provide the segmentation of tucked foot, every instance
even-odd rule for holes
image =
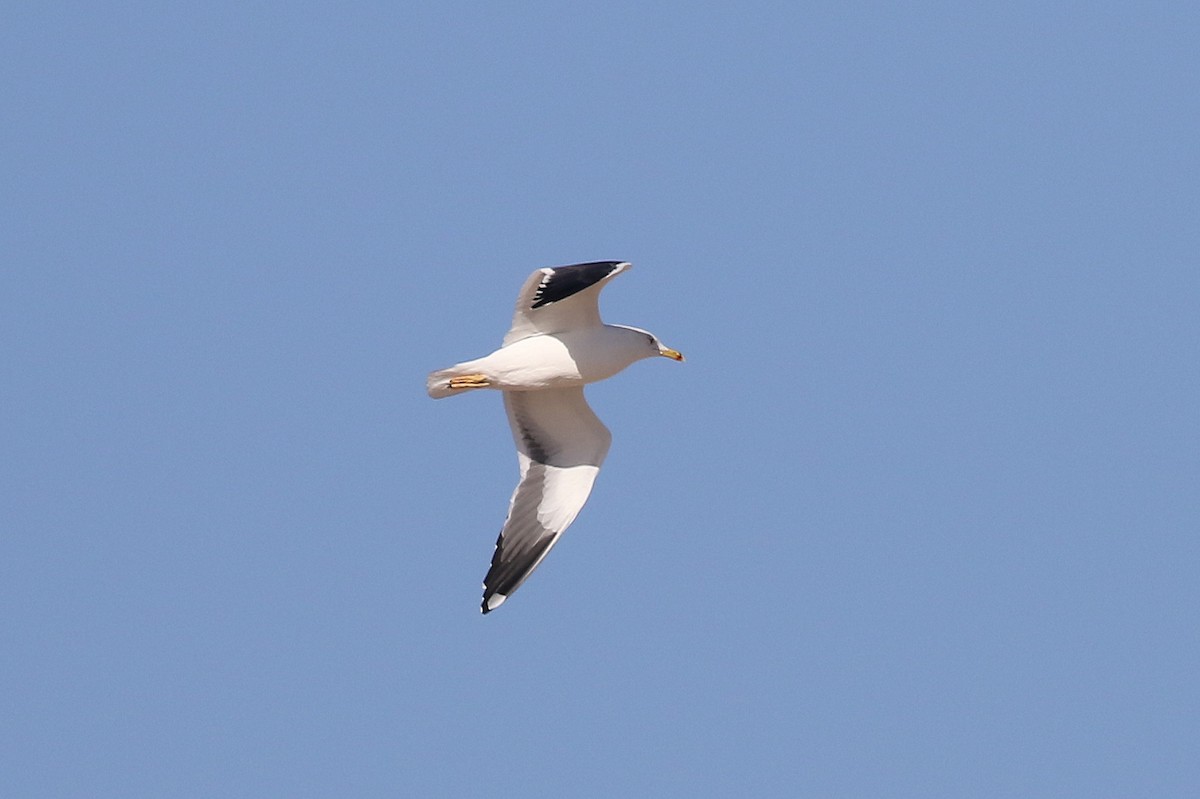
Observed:
[[[451,377],[448,382],[449,388],[457,390],[488,387],[490,383],[487,377],[482,374],[471,374],[461,376]]]

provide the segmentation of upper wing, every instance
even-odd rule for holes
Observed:
[[[515,591],[543,559],[586,502],[611,441],[611,434],[586,403],[581,387],[549,390],[504,393],[505,405],[518,451],[521,479],[511,499],[508,516],[496,544],[490,568],[484,580],[482,611],[487,613],[499,606]]]
[[[516,305],[512,325],[503,342],[504,347],[528,336],[601,325],[597,299],[605,281],[632,267],[628,262],[604,261],[543,268],[535,271],[527,280],[520,291]]]

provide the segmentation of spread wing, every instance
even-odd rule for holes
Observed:
[[[511,499],[508,516],[496,544],[490,568],[485,578],[482,610],[485,614],[498,607],[518,588],[543,559],[585,504],[611,441],[611,434],[586,403],[582,388],[560,389],[504,393],[504,401],[517,448],[521,479]]]
[[[602,261],[538,269],[528,278],[518,296],[511,328],[503,342],[504,346],[530,336],[601,325],[598,304],[599,292],[608,280],[632,267],[628,262]]]

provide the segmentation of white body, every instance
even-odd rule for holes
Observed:
[[[606,379],[618,373],[634,362],[659,354],[642,343],[647,334],[632,328],[610,325],[598,328],[539,335],[521,339],[490,354],[431,374],[427,386],[430,396],[437,398],[462,391],[449,389],[449,379],[457,376],[478,374],[486,376],[490,388],[505,391],[521,391],[576,387]]]

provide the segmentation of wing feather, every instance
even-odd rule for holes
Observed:
[[[587,500],[611,441],[611,434],[587,404],[581,387],[527,392],[504,392],[504,401],[518,452],[521,479],[511,498],[508,516],[497,541],[490,568],[485,578],[482,611],[487,613],[499,606],[526,580],[573,521]]]
[[[628,262],[604,261],[538,269],[527,279],[518,295],[512,325],[503,342],[504,346],[530,336],[602,325],[598,305],[599,293],[608,280],[632,267]]]

